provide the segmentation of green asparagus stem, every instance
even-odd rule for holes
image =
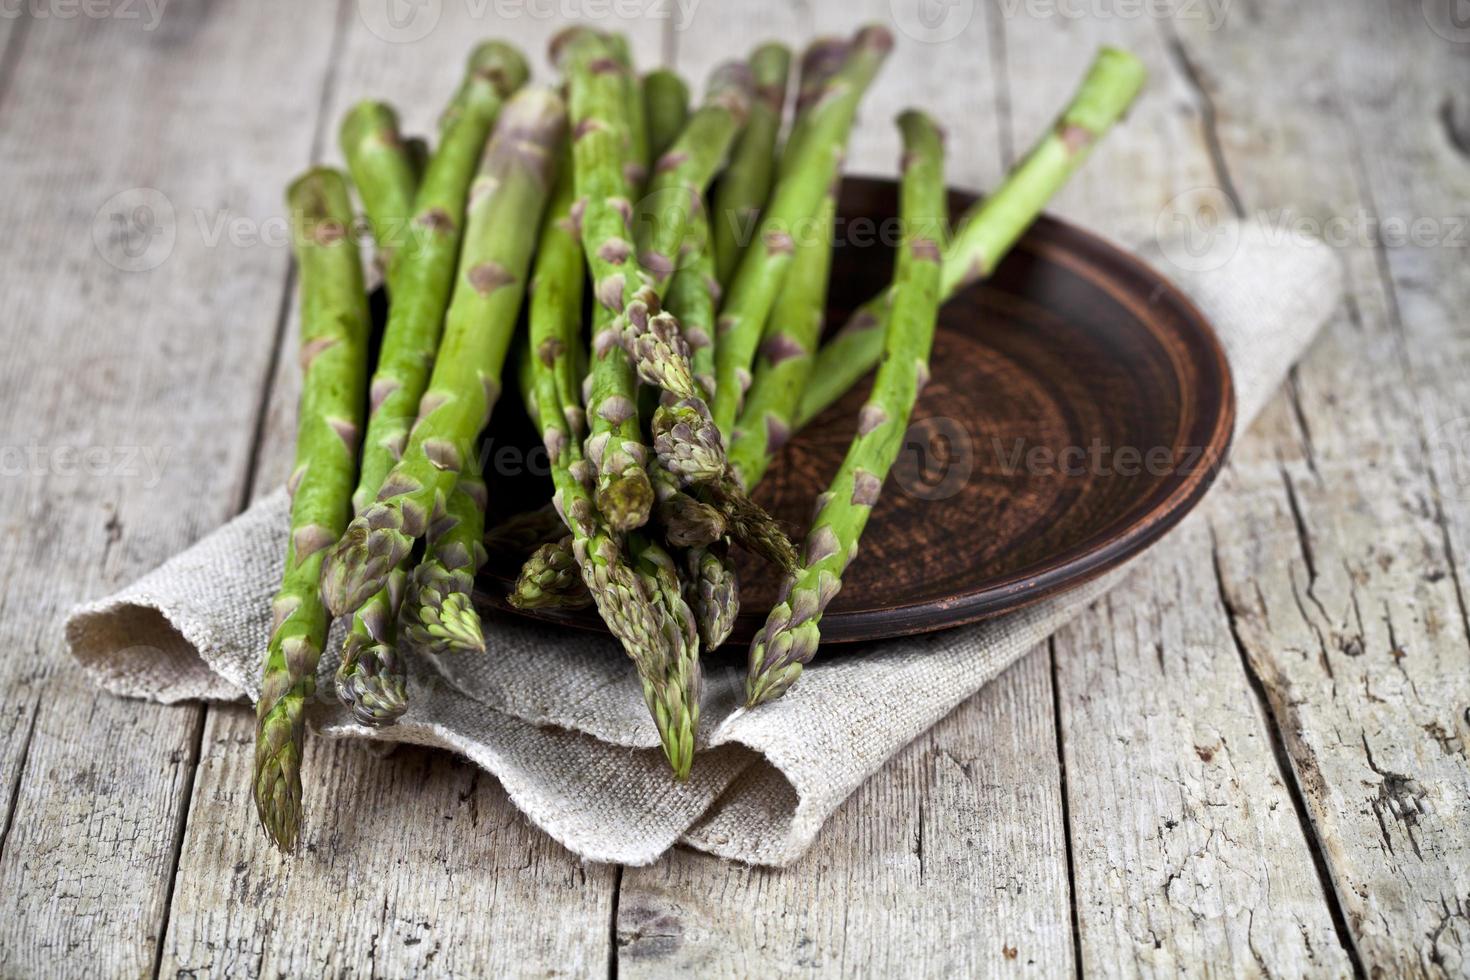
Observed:
[[[624,115],[627,126],[625,137],[623,174],[629,188],[635,193],[640,192],[648,178],[648,171],[652,158],[642,78],[637,73],[629,44],[625,35],[615,33],[606,35],[606,43],[622,70],[622,84]]]
[[[650,471],[657,498],[656,513],[668,544],[682,548],[706,546],[723,538],[727,530],[727,522],[720,510],[689,495],[680,488],[678,478],[667,470],[655,465]]]
[[[689,116],[690,91],[683,79],[674,72],[667,69],[656,69],[643,77],[643,90],[651,159],[661,157],[683,129]]]
[[[348,520],[365,396],[370,323],[360,257],[351,233],[352,211],[345,180],[338,171],[317,168],[307,173],[290,186],[287,199],[295,224],[295,243],[300,267],[302,391],[298,415],[296,459],[289,485],[292,494],[291,529],[281,587],[273,600],[273,627],[264,662],[258,703],[253,793],[261,825],[281,850],[293,850],[298,837],[302,809],[301,768],[305,705],[316,689],[316,669],[330,622],[316,590],[324,550],[337,538]]]
[[[645,701],[659,731],[665,755],[676,780],[686,780],[692,767],[699,717],[702,680],[699,658],[699,636],[695,613],[687,601],[672,558],[666,551],[651,539],[635,534],[629,540],[636,573],[653,602],[665,652],[662,662],[639,666]]]
[[[810,380],[812,365],[824,320],[833,249],[831,230],[836,212],[835,184],[822,203],[813,233],[796,243],[796,255],[766,330],[748,398],[733,431],[728,456],[733,475],[745,488],[757,487],[776,452],[785,444],[792,430],[792,417]]]
[[[822,37],[811,42],[803,54],[793,123],[777,169],[778,175],[784,176],[801,157],[797,150],[810,129],[812,110],[828,92],[831,81],[842,68],[852,50],[852,42],[848,39],[833,37]]]
[[[779,43],[768,43],[757,48],[750,56],[749,65],[755,92],[748,120],[714,196],[712,209],[711,234],[716,277],[723,286],[728,284],[744,251],[754,233],[759,214],[768,197],[775,168],[775,152],[786,99],[791,56],[789,49]]]
[[[364,205],[377,247],[377,259],[386,276],[391,276],[396,263],[396,254],[404,242],[408,218],[413,212],[414,193],[417,182],[412,157],[400,133],[398,115],[388,104],[366,99],[352,107],[343,119],[339,133],[339,141],[351,175]]]
[[[1085,161],[1095,145],[1124,114],[1143,86],[1147,73],[1136,57],[1115,48],[1101,49],[1068,107],[996,191],[967,212],[945,250],[942,295],[946,301],[967,285],[990,274],[1050,200]],[[888,290],[858,310],[836,336],[821,348],[794,422],[800,429],[837,400],[876,365],[882,353],[891,295]]]
[[[678,268],[668,286],[664,307],[679,322],[684,340],[689,350],[690,367],[706,401],[713,397],[715,385],[714,335],[716,311],[720,289],[716,277],[714,259],[711,253],[709,220],[702,212],[691,215]]]
[[[575,557],[572,535],[564,535],[560,540],[540,545],[523,565],[509,598],[510,605],[523,610],[546,608],[577,609],[592,604],[592,597],[588,592]]]
[[[385,480],[376,499],[350,526],[325,563],[322,593],[335,613],[354,611],[385,585],[389,574],[440,514],[464,463],[474,458],[474,447],[500,392],[499,377],[514,330],[535,239],[525,231],[538,225],[565,128],[565,113],[561,100],[549,90],[529,89],[520,91],[504,108],[471,190],[457,285],[447,315],[440,351],[402,457]]]
[[[406,559],[390,571],[386,584],[353,613],[335,679],[338,697],[360,723],[374,727],[385,727],[394,724],[408,709],[407,663],[398,647],[397,617],[408,579],[409,563]]]
[[[468,192],[475,168],[505,97],[523,84],[529,71],[522,56],[513,48],[495,41],[478,46],[469,57],[464,79],[442,121],[440,146],[430,161],[413,206],[412,229],[398,253],[394,294],[370,388],[371,410],[365,437],[358,485],[353,496],[354,512],[360,514],[370,505],[402,453],[429,378],[451,292]],[[406,665],[395,649],[398,611],[408,572],[404,562],[390,572],[386,586],[364,601],[353,617],[337,674],[337,693],[362,722],[379,726],[391,724],[407,709]]]
[[[688,573],[685,597],[694,611],[700,635],[706,650],[713,651],[723,644],[732,631],[739,608],[739,590],[738,581],[722,544],[714,544],[706,547],[690,549],[685,555]]]
[[[724,162],[750,111],[752,87],[749,68],[741,62],[729,62],[718,67],[711,76],[705,99],[667,151],[659,158],[646,197],[640,203],[637,216],[638,261],[652,277],[656,295],[662,296],[675,269],[691,215],[701,209],[703,194]],[[625,302],[634,298],[637,290],[625,291]]]
[[[404,634],[415,647],[431,654],[484,653],[486,646],[481,622],[472,600],[474,577],[486,559],[483,539],[487,489],[480,475],[465,471],[460,476],[447,503],[445,517],[430,530],[428,548],[423,561],[412,573],[408,595],[402,612]]]
[[[856,553],[859,539],[899,450],[912,408],[926,379],[939,301],[941,274],[940,242],[946,219],[942,137],[936,125],[921,113],[911,110],[898,118],[905,146],[900,211],[904,232],[898,254],[890,328],[886,338],[884,358],[868,400],[859,416],[858,429],[840,469],[818,503],[818,509],[806,541],[801,567],[784,582],[781,597],[750,646],[746,690],[749,707],[781,696],[816,654],[820,639],[819,623],[826,607],[841,589],[841,575]]]
[[[829,81],[811,109],[806,132],[791,149],[791,161],[778,181],[759,227],[757,242],[744,253],[719,318],[716,348],[716,391],[712,408],[714,421],[722,434],[730,433],[750,379],[750,368],[765,323],[786,276],[794,252],[793,237],[816,213],[823,197],[837,175],[859,101],[891,50],[893,38],[887,29],[873,25],[859,31],[841,68]]]
[[[625,243],[632,217],[631,190],[624,171],[628,125],[622,67],[603,36],[585,28],[572,28],[552,41],[552,59],[567,75],[573,133],[574,219],[579,225],[583,247],[594,274],[617,259],[618,243]],[[586,401],[591,429],[585,452],[596,471],[596,503],[611,526],[618,531],[639,527],[647,521],[654,497],[645,469],[648,458],[637,419],[636,378],[625,354],[615,346],[615,320],[623,309],[620,302],[594,304],[592,365]],[[622,250],[631,256],[631,245]]]

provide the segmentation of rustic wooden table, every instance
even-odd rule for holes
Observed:
[[[1470,665],[1464,556],[1470,553],[1470,232],[1470,23],[1453,19],[1454,0],[1382,2],[1174,0],[1172,18],[1133,0],[746,2],[635,0],[214,0],[30,1],[0,5],[0,326],[6,345],[0,365],[0,582],[0,974],[192,975],[619,974],[984,974],[1470,975]],[[564,14],[581,13],[629,33],[644,63],[665,59],[692,76],[770,36],[793,43],[875,18],[930,38],[903,37],[853,144],[851,171],[892,173],[897,145],[887,118],[910,101],[927,106],[950,127],[955,183],[985,188],[1050,119],[1098,43],[1126,45],[1153,71],[1147,97],[1052,210],[1127,243],[1148,239],[1209,201],[1283,234],[1325,232],[1349,269],[1349,300],[1239,448],[1211,499],[1122,586],[902,753],[838,812],[809,856],[788,871],[751,869],[680,850],[643,869],[584,865],[522,819],[493,780],[451,756],[411,749],[380,758],[352,745],[312,741],[307,758],[309,824],[302,854],[286,862],[264,845],[247,798],[253,718],[245,707],[125,702],[91,689],[65,655],[60,624],[69,606],[127,583],[230,517],[284,477],[297,384],[281,187],[311,159],[335,158],[334,122],[352,98],[380,94],[405,107],[410,129],[426,131],[474,38],[505,35],[539,55]]]

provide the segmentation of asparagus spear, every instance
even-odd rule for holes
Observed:
[[[519,609],[556,608],[576,609],[593,603],[575,557],[572,535],[564,535],[560,540],[540,545],[523,565],[509,597],[510,604]]]
[[[691,215],[678,267],[668,286],[665,304],[668,311],[679,322],[684,340],[689,349],[690,367],[706,401],[713,397],[715,385],[713,339],[716,309],[720,290],[710,243],[710,228],[707,216],[701,211]]]
[[[625,172],[628,121],[622,68],[603,35],[579,26],[553,38],[550,57],[567,74],[573,132],[574,214],[590,266],[596,275],[599,262],[606,267],[632,220],[631,190]],[[614,320],[621,311],[620,303],[594,304],[594,346],[586,400],[591,430],[585,452],[596,471],[598,505],[613,528],[624,531],[646,522],[654,497],[645,469],[648,457],[636,416],[636,379],[625,354],[615,346]]]
[[[728,559],[725,547],[721,544],[713,544],[705,547],[691,549],[684,554],[688,570],[687,601],[693,609],[701,638],[707,651],[716,649],[730,636],[739,607],[739,592],[738,581]]]
[[[758,231],[758,243],[746,251],[735,274],[719,319],[716,349],[716,393],[712,404],[713,418],[722,434],[731,430],[750,379],[750,366],[764,326],[793,257],[793,232],[817,212],[821,199],[837,175],[858,103],[894,44],[891,33],[878,25],[859,30],[841,69],[832,76],[811,108],[806,132],[791,149],[791,160],[776,185]]]
[[[794,239],[795,257],[764,331],[751,389],[732,432],[730,463],[733,475],[742,485],[753,489],[760,481],[773,455],[789,437],[793,412],[807,382],[824,319],[833,244],[831,233],[840,175],[830,184],[809,232]],[[828,38],[814,41],[803,55],[796,116],[783,160],[785,166],[800,156],[797,148],[810,129],[813,108],[845,61],[850,45],[844,40]]]
[[[858,431],[829,489],[819,498],[816,516],[806,538],[802,566],[785,580],[780,599],[750,646],[746,690],[749,707],[781,696],[816,654],[823,611],[840,590],[842,572],[856,554],[859,539],[897,453],[914,404],[928,375],[928,361],[937,316],[941,278],[940,244],[946,218],[942,137],[936,125],[922,113],[910,110],[898,118],[905,146],[900,210],[905,234],[898,253],[890,327],[886,336],[884,358],[868,400],[859,416]]]
[[[684,80],[674,72],[667,69],[656,69],[643,77],[643,90],[651,158],[661,157],[683,129],[689,115],[690,92]]]
[[[506,44],[490,42],[477,46],[468,59],[465,78],[442,119],[440,148],[432,156],[413,207],[412,229],[397,257],[395,292],[371,384],[371,411],[365,437],[359,481],[352,499],[359,515],[371,504],[404,448],[431,370],[451,292],[467,197],[476,166],[504,99],[523,84],[529,71],[521,54]],[[397,616],[409,569],[402,562],[389,573],[387,583],[355,610],[337,674],[337,693],[360,720],[373,725],[389,725],[407,709],[406,666],[395,648]]]
[[[430,530],[428,548],[424,559],[413,572],[406,602],[403,607],[403,633],[419,649],[435,654],[458,653],[484,653],[486,646],[480,619],[472,602],[474,577],[487,558],[482,541],[487,494],[485,483],[479,474],[465,471],[460,476],[447,503],[445,517]]]
[[[296,459],[289,485],[292,493],[291,530],[281,587],[272,601],[274,626],[264,662],[258,704],[253,789],[258,816],[265,830],[283,851],[295,848],[301,816],[301,768],[305,705],[315,690],[317,665],[330,623],[317,592],[317,580],[324,552],[347,523],[365,395],[370,324],[360,258],[351,234],[352,212],[345,180],[338,171],[318,168],[308,172],[289,187],[288,204],[296,222],[295,242],[301,277],[301,356],[304,377],[298,417]]]
[[[673,273],[691,214],[702,208],[702,196],[724,162],[749,113],[752,87],[749,68],[741,62],[729,62],[718,67],[711,75],[705,99],[667,151],[658,159],[647,195],[638,211],[638,260],[652,278],[656,296],[662,296]],[[637,280],[626,280],[623,300],[625,304],[637,297]]]
[[[1143,65],[1129,53],[1104,47],[1097,55],[1081,85],[1063,113],[995,192],[967,212],[945,250],[942,295],[946,300],[968,284],[989,275],[1047,203],[1086,160],[1092,148],[1122,116],[1142,88],[1146,75]],[[821,348],[794,421],[798,428],[808,423],[839,398],[876,365],[882,353],[891,297],[887,291],[858,310],[836,336]]]
[[[721,284],[728,284],[747,243],[754,232],[759,213],[769,194],[774,171],[775,154],[786,98],[791,57],[789,49],[778,43],[767,43],[758,48],[750,55],[749,64],[755,93],[746,125],[713,198],[712,245],[716,277]]]
[[[702,680],[699,658],[699,633],[695,614],[687,601],[671,555],[655,542],[635,533],[629,540],[636,573],[653,602],[664,652],[662,659],[638,666],[646,704],[660,733],[663,749],[675,779],[686,780],[692,767],[699,715]]]
[[[417,180],[411,153],[400,133],[398,115],[387,103],[365,99],[353,106],[343,118],[339,132],[339,141],[351,175],[364,205],[377,247],[377,258],[385,275],[391,275],[396,263],[396,254],[404,242],[408,216],[412,213]]]
[[[341,614],[354,610],[385,585],[389,575],[439,515],[490,414],[500,390],[499,377],[515,326],[535,238],[524,231],[538,224],[565,128],[565,112],[560,98],[546,89],[525,89],[506,104],[472,187],[457,283],[446,318],[440,351],[401,460],[386,478],[375,501],[355,519],[328,558],[323,571],[323,594],[332,610]]]
[[[665,540],[672,546],[683,548],[706,546],[723,538],[727,530],[727,522],[720,510],[683,492],[676,476],[661,467],[655,466],[651,472],[657,498],[656,513],[664,531]]]
[[[623,174],[629,188],[636,193],[641,190],[648,177],[648,170],[652,157],[642,80],[635,68],[631,51],[626,36],[619,33],[605,35],[608,48],[622,69],[622,86],[624,113],[627,125],[625,136]]]

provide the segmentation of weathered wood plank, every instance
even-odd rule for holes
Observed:
[[[305,756],[308,827],[299,853],[285,858],[264,844],[254,823],[246,775],[253,743],[254,715],[244,706],[210,709],[161,971],[166,976],[407,976],[428,973],[445,976],[524,975],[600,976],[606,973],[615,868],[581,864],[519,814],[494,779],[448,753],[408,747],[382,758],[360,745],[314,738]]]
[[[1257,456],[1236,471],[1237,493],[1254,498],[1245,523],[1217,526],[1222,579],[1245,651],[1272,707],[1364,968],[1381,975],[1462,975],[1470,961],[1470,827],[1467,822],[1470,774],[1464,751],[1470,690],[1460,544],[1469,514],[1453,482],[1452,457],[1435,470],[1424,452],[1440,426],[1470,414],[1470,394],[1463,382],[1470,356],[1460,324],[1466,303],[1463,235],[1467,179],[1447,107],[1465,90],[1466,50],[1435,34],[1428,19],[1449,9],[1429,3],[1398,8],[1272,7],[1232,21],[1220,38],[1185,32],[1187,51],[1222,115],[1221,143],[1251,218],[1291,232],[1297,226],[1269,209],[1287,203],[1295,217],[1330,235],[1349,269],[1350,309],[1297,374],[1299,441],[1278,459]],[[1394,242],[1394,219],[1407,235],[1419,219],[1427,239]],[[1305,38],[1326,28],[1329,43]]]
[[[895,759],[835,814],[810,855],[784,871],[754,870],[681,849],[651,868],[629,868],[623,873],[618,910],[618,961],[621,975],[840,973],[1002,975],[1024,965],[1041,975],[1068,975],[1073,953],[1049,662],[1044,648],[1031,655]],[[970,187],[992,185],[1002,169],[1000,94],[984,16],[978,14],[949,46],[928,45],[901,33],[890,63],[867,99],[849,156],[849,172],[893,174],[899,145],[890,120],[906,105],[922,105],[949,129],[951,183]],[[849,33],[864,20],[890,21],[887,4],[810,8],[773,3],[758,9],[700,8],[690,30],[679,35],[678,64],[692,75],[773,35],[793,43],[820,33]]]
[[[624,870],[616,927],[620,977],[841,975],[912,976],[1004,976],[1026,966],[1028,975],[1072,976],[1072,943],[1055,745],[1050,739],[1053,718],[1048,665],[1044,650],[1024,659],[883,768],[835,814],[810,852],[795,866],[782,870],[752,868],[681,849],[651,867]]]
[[[1055,638],[1058,699],[1067,781],[1079,939],[1084,973],[1163,975],[1212,963],[1224,974],[1334,975],[1350,972],[1350,963],[1335,934],[1331,909],[1273,751],[1268,724],[1241,665],[1214,580],[1208,530],[1196,518],[1147,555],[1136,574]],[[1149,16],[1068,18],[1004,18],[1015,125],[1020,132],[1036,132],[1051,119],[1096,46],[1110,42],[1135,53],[1150,67],[1150,84],[1139,104],[1057,202],[1056,210],[1128,243],[1152,238],[1164,202],[1189,188],[1216,182],[1206,143],[1206,120]],[[1218,513],[1233,513],[1234,501],[1218,500]]]
[[[301,852],[289,860],[276,855],[257,827],[249,793],[254,723],[247,711],[210,709],[199,779],[183,847],[162,972],[204,972],[223,963],[248,976],[295,975],[331,962],[330,973],[394,975],[426,970],[454,975],[512,972],[584,975],[606,972],[616,868],[584,865],[521,816],[492,777],[447,754],[405,749],[384,761],[365,748],[313,740],[303,768],[306,815]],[[327,124],[323,155],[338,160],[334,126],[341,113],[358,98],[384,98],[400,106],[406,131],[430,132],[475,40],[492,34],[522,46],[542,84],[555,81],[545,62],[545,43],[561,24],[530,16],[490,23],[476,17],[477,5],[446,4],[429,33],[410,41],[385,40],[360,19],[349,21],[336,77],[324,106]],[[258,455],[255,492],[268,494],[289,471],[299,377],[293,355],[298,315],[292,309]],[[654,19],[608,25],[626,31],[640,57],[650,65],[657,61],[664,23]]]
[[[269,368],[286,262],[284,251],[210,239],[214,220],[228,212],[257,216],[279,213],[275,188],[310,142],[311,117],[300,113],[292,81],[320,87],[327,50],[303,50],[295,41],[305,32],[329,36],[331,11],[282,3],[226,4],[174,3],[159,23],[120,16],[40,17],[10,29],[26,33],[5,85],[0,160],[9,190],[0,206],[6,228],[0,320],[8,353],[0,365],[0,442],[6,454],[6,488],[0,512],[9,546],[0,551],[0,637],[10,655],[0,665],[3,785],[15,791],[0,869],[6,912],[0,919],[0,972],[10,975],[53,973],[73,962],[113,975],[146,975],[154,967],[202,710],[122,701],[89,688],[65,658],[60,621],[67,607],[138,576],[228,517],[238,505],[262,380]]]

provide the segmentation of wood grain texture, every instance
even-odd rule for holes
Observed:
[[[533,15],[488,20],[494,5],[447,3],[425,39],[399,45],[371,36],[359,5],[173,1],[156,31],[118,20],[0,18],[0,163],[8,177],[0,288],[0,451],[4,451],[0,568],[0,780],[6,816],[0,836],[0,971],[6,975],[205,973],[481,974],[490,970],[667,975],[682,965],[709,972],[1071,973],[1074,940],[1094,972],[1339,974],[1352,956],[1373,976],[1464,974],[1467,925],[1465,557],[1470,527],[1457,425],[1468,415],[1464,250],[1449,244],[1345,248],[1352,302],[1253,430],[1199,527],[1056,642],[1056,697],[1047,651],[1033,654],[900,756],[840,811],[805,862],[786,872],[753,871],[680,850],[649,870],[586,868],[525,824],[496,787],[459,761],[408,749],[385,761],[348,746],[314,743],[308,757],[309,849],[289,868],[262,846],[245,800],[251,726],[247,711],[121,702],[87,688],[63,657],[59,625],[65,607],[127,582],[230,516],[248,487],[267,490],[283,476],[297,388],[290,329],[267,387],[288,262],[285,248],[237,243],[217,219],[280,217],[279,188],[312,154],[337,155],[317,116],[368,95],[400,102],[409,130],[426,132],[473,39],[491,34],[520,39],[536,59],[557,22]],[[1127,242],[1148,239],[1173,195],[1199,187],[1254,214],[1287,207],[1319,222],[1368,216],[1437,219],[1442,236],[1465,214],[1468,46],[1441,38],[1446,2],[1401,5],[1231,4],[1222,29],[1186,18],[1036,16],[1027,4],[977,3],[957,40],[930,46],[903,35],[852,144],[852,171],[891,174],[898,148],[888,119],[904,104],[926,105],[950,127],[954,182],[984,188],[1050,118],[1101,38],[1140,50],[1155,73],[1150,96],[1055,203],[1055,211]],[[774,34],[796,41],[894,15],[888,0],[838,4],[701,2],[690,24],[634,23],[642,60],[664,51],[692,76]],[[108,264],[91,238],[95,212],[116,192],[153,186],[175,207],[176,239],[166,262],[131,274]],[[105,213],[101,247],[124,266],[152,255],[142,215],[127,207]],[[141,453],[92,475],[59,448],[153,449],[160,480]],[[1066,826],[1070,825],[1081,935],[1071,935]],[[262,390],[271,395],[255,474],[247,474]],[[1283,799],[1307,818],[1294,832]]]
[[[782,871],[744,867],[680,849],[653,866],[623,871],[616,929],[620,977],[854,975],[895,976],[1071,976],[1072,948],[1062,821],[1045,650],[1022,660],[907,749],[847,801],[800,863]]]
[[[1335,236],[1352,288],[1347,311],[1297,373],[1292,434],[1271,457],[1256,453],[1237,468],[1238,493],[1255,504],[1217,523],[1221,576],[1243,648],[1272,708],[1363,966],[1376,975],[1454,976],[1470,968],[1470,810],[1470,769],[1465,756],[1470,680],[1460,544],[1468,513],[1451,468],[1465,459],[1462,443],[1448,457],[1428,452],[1439,428],[1466,416],[1470,395],[1462,381],[1470,353],[1450,311],[1463,309],[1465,243],[1455,244],[1470,180],[1443,113],[1465,89],[1467,53],[1434,33],[1426,16],[1449,8],[1427,5],[1342,11],[1319,4],[1232,22],[1222,38],[1184,37],[1205,89],[1226,111],[1220,143],[1246,214],[1253,221],[1272,222],[1268,208],[1287,201],[1297,216]],[[1283,39],[1328,22],[1340,36],[1340,56],[1310,51],[1283,61]],[[1394,244],[1391,221],[1429,221],[1429,238]],[[1265,85],[1241,86],[1237,73],[1269,63],[1281,66]],[[1234,123],[1236,114],[1274,120],[1264,131]]]
[[[1273,751],[1269,725],[1239,659],[1214,577],[1209,534],[1193,519],[1142,559],[1134,576],[1054,638],[1061,735],[1066,771],[1081,957],[1085,973],[1167,976],[1208,967],[1222,975],[1342,975],[1352,967],[1334,931],[1333,909],[1316,873],[1309,844]],[[1172,196],[1213,179],[1206,119],[1151,17],[1067,22],[1021,17],[1005,22],[1017,126],[1040,127],[1065,95],[1067,81],[1055,63],[1081,64],[1098,44],[1117,43],[1141,57],[1150,69],[1150,85],[1121,128],[1062,196],[1092,226],[1127,241],[1153,238],[1157,214]],[[1212,501],[1233,514],[1239,503]]]
[[[327,52],[303,53],[291,41],[301,30],[329,36],[331,11],[270,2],[235,5],[227,18],[196,4],[174,3],[152,31],[146,19],[82,16],[7,21],[24,39],[6,48],[0,156],[9,187],[0,207],[7,228],[0,324],[8,354],[0,363],[0,442],[7,456],[0,515],[7,544],[0,552],[0,635],[9,654],[0,665],[4,779],[9,807],[0,872],[6,911],[0,918],[0,974],[55,974],[84,963],[112,975],[148,975],[154,968],[203,713],[198,706],[165,707],[119,700],[89,688],[65,656],[60,623],[67,608],[139,576],[230,516],[239,503],[262,382],[271,365],[272,339],[288,260],[284,251],[211,237],[220,217],[279,215],[279,187],[310,144],[311,126],[286,78],[319,89]]]

